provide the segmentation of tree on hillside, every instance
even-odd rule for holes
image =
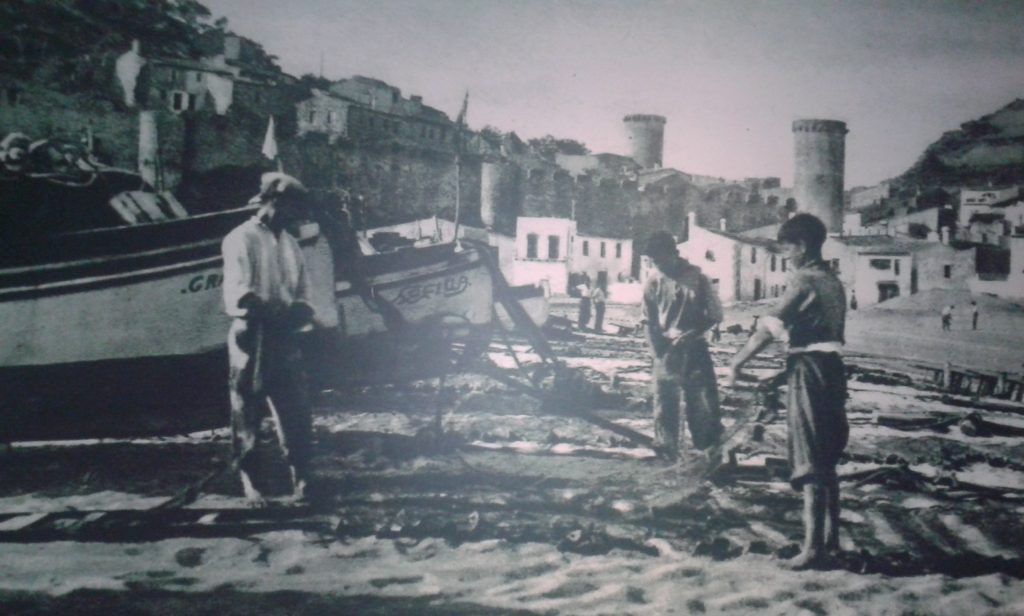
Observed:
[[[553,159],[556,153],[571,155],[584,155],[590,153],[589,149],[581,142],[571,139],[558,138],[549,134],[543,137],[528,140],[528,144],[546,158]]]
[[[332,82],[328,79],[320,76],[309,73],[306,73],[299,78],[298,83],[299,86],[306,90],[318,89],[324,91],[329,90]]]
[[[133,40],[137,39],[143,42],[143,56],[195,58],[201,55],[203,42],[212,34],[224,36],[227,24],[224,18],[213,20],[209,9],[197,0],[4,0],[0,5],[0,23],[5,24],[0,36],[0,71],[18,79],[39,81],[43,86],[67,93],[94,93],[109,83],[110,66],[115,58],[129,48]],[[254,63],[265,69],[278,70],[273,57],[255,44]]]

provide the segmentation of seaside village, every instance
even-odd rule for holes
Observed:
[[[870,187],[847,186],[847,137],[859,127],[835,118],[792,118],[793,186],[776,177],[714,178],[663,165],[668,116],[637,112],[620,119],[626,151],[594,154],[580,141],[554,136],[526,139],[496,126],[473,127],[473,84],[451,111],[373,77],[290,76],[254,40],[207,27],[187,55],[147,41],[126,41],[84,73],[51,71],[74,89],[0,69],[0,235],[6,247],[0,259],[0,437],[0,612],[13,613],[669,614],[982,613],[1024,613],[1024,357],[1020,355],[1024,270],[1024,205],[1019,161],[958,168],[954,159],[970,148],[982,162],[1020,153],[1024,106],[1022,99],[947,134],[903,175]],[[822,408],[846,415],[849,437],[819,470],[798,469],[800,416]],[[684,308],[655,305],[661,296],[707,304],[696,335],[680,334]],[[307,404],[289,381],[294,349],[301,349],[312,390]],[[251,264],[256,246],[273,246],[274,275]],[[800,379],[835,379],[824,399]],[[297,300],[280,306],[262,296],[275,291]],[[688,349],[684,368],[671,364],[677,347]]]

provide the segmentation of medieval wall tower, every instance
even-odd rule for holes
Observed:
[[[630,146],[630,156],[644,169],[660,168],[662,164],[665,117],[657,115],[643,114],[633,114],[625,117],[624,121]]]
[[[795,146],[795,163],[793,193],[798,211],[813,214],[822,220],[830,234],[842,233],[845,153],[845,136],[848,131],[845,122],[822,119],[800,119],[794,121],[792,126]]]

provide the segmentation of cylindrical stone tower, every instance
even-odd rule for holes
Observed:
[[[660,168],[662,164],[665,117],[657,115],[643,114],[636,114],[625,116],[624,121],[630,146],[630,156],[644,169]]]
[[[794,121],[792,126],[795,146],[795,161],[793,193],[797,211],[813,214],[824,222],[829,233],[841,233],[843,222],[843,201],[845,154],[845,136],[848,131],[844,122],[824,119],[801,119]]]

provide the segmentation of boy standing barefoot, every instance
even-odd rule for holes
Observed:
[[[808,214],[799,214],[787,221],[779,230],[778,241],[795,267],[787,281],[786,291],[777,306],[760,320],[759,327],[731,363],[728,385],[734,384],[745,363],[788,330],[789,335],[787,412],[789,436],[788,449],[792,486],[803,493],[805,535],[802,552],[790,563],[793,569],[803,569],[824,566],[830,553],[838,550],[839,496],[836,466],[847,443],[849,430],[845,414],[846,375],[841,353],[844,335],[846,301],[842,284],[821,258],[821,250],[827,231],[820,219]]]

